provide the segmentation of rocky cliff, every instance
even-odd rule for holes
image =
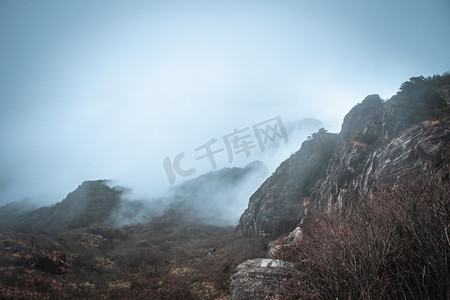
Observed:
[[[265,237],[269,237],[273,235],[287,232],[295,228],[298,222],[305,216],[307,212],[306,208],[309,203],[309,196],[316,187],[317,181],[326,176],[325,172],[328,162],[335,150],[338,136],[327,132],[321,129],[302,144],[301,149],[294,154],[280,165],[276,170],[261,186],[251,197],[249,203],[248,207],[242,215],[236,231],[246,236],[257,235]]]
[[[345,116],[340,133],[335,135],[322,130],[314,134],[302,144],[300,150],[280,165],[277,169],[250,198],[248,207],[242,215],[236,231],[246,236],[267,236],[272,237],[290,232],[312,211],[344,206],[353,201],[369,196],[381,185],[395,183],[401,173],[417,167],[442,169],[449,160],[450,122],[450,75],[425,77],[413,77],[402,85],[398,93],[386,102],[377,95],[368,96]]]

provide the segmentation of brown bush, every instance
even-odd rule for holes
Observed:
[[[301,275],[291,279],[284,289],[285,298],[362,299],[449,299],[450,241],[449,237],[450,223],[450,185],[448,179],[436,174],[421,171],[404,177],[400,183],[394,186],[382,188],[371,200],[361,202],[343,211],[335,211],[328,214],[322,213],[310,218],[303,229],[303,238],[299,245],[291,247],[283,247],[278,253],[279,258],[302,262]]]

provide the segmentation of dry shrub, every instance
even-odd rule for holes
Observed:
[[[311,299],[315,298],[330,299],[449,299],[450,241],[449,237],[450,223],[450,186],[448,178],[429,172],[419,171],[410,175],[405,175],[400,183],[391,187],[386,187],[377,192],[371,200],[362,201],[342,211],[334,211],[328,214],[322,213],[308,219],[303,230],[303,238],[299,245],[291,247],[283,247],[277,254],[281,258],[302,262],[300,269],[301,275],[290,280],[283,290],[285,299]]]

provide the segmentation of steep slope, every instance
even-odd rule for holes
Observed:
[[[261,236],[269,236],[273,234],[287,232],[294,229],[299,220],[307,213],[303,208],[309,203],[309,195],[317,188],[315,185],[318,179],[325,177],[325,170],[329,160],[336,147],[337,135],[329,133],[322,129],[308,140],[303,143],[301,149],[280,165],[277,169],[261,186],[250,198],[249,205],[241,217],[236,231],[247,236],[257,233]]]
[[[416,167],[442,169],[449,160],[450,122],[450,75],[423,77],[413,77],[402,85],[399,92],[388,101],[384,101],[377,95],[370,95],[352,109],[345,117],[339,136],[324,135],[324,131],[314,134],[311,139],[303,143],[301,149],[294,155],[280,165],[270,178],[251,196],[248,207],[242,215],[236,231],[247,236],[274,236],[291,231],[311,211],[341,207],[372,192],[382,184],[393,184],[401,173]],[[319,162],[311,165],[311,160]],[[328,141],[323,144],[324,136]]]
[[[417,167],[438,169],[444,169],[449,161],[450,121],[450,98],[448,92],[450,85],[450,75],[444,75],[426,79],[419,77],[412,78],[401,86],[400,91],[388,101],[384,102],[377,96],[369,96],[351,110],[344,119],[340,135],[339,150],[332,157],[329,163],[326,179],[322,181],[319,189],[311,195],[311,209],[320,209],[344,206],[352,201],[368,196],[382,184],[394,184],[402,173],[409,171]]]
[[[416,125],[406,130],[401,134],[384,145],[376,148],[372,151],[368,150],[371,145],[363,144],[357,141],[353,141],[345,145],[344,156],[334,155],[330,162],[326,179],[321,184],[320,189],[311,196],[311,204],[314,209],[323,209],[335,207],[342,207],[354,200],[367,197],[382,185],[395,183],[404,172],[411,171],[418,167],[439,170],[444,169],[450,158],[449,146],[450,138],[450,121],[439,123],[435,121],[432,126],[427,123]]]

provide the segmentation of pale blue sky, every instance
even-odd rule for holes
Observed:
[[[385,99],[396,93],[400,84],[412,76],[440,74],[450,70],[450,2],[446,0],[409,1],[114,1],[0,1],[0,203],[28,196],[53,202],[61,199],[85,179],[111,178],[124,185],[130,186],[143,195],[152,195],[169,186],[161,163],[165,157],[191,151],[214,137],[219,138],[236,128],[243,128],[280,115],[285,122],[309,117],[321,120],[330,131],[338,131],[345,113],[368,94],[378,93]],[[292,148],[298,150],[301,141],[294,141]]]

